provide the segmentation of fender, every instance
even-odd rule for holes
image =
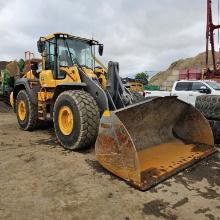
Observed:
[[[107,108],[108,110],[108,100],[104,90],[99,86],[98,82],[96,82],[88,77],[88,76],[81,71],[80,72],[80,76],[83,82],[81,83],[67,83],[58,85],[55,89],[55,92],[53,96],[53,104],[60,93],[66,90],[82,90],[82,89],[88,92],[96,101],[98,105],[101,112],[104,112]]]
[[[37,92],[41,91],[40,90],[40,84],[35,85],[31,85],[32,81],[34,83],[38,82],[38,80],[32,80],[25,78],[21,78],[16,80],[13,92],[13,98],[15,101],[17,96],[19,92],[19,91],[23,90],[27,90],[26,91],[28,94],[32,103],[36,105],[37,105]]]
[[[84,83],[63,83],[61,84],[56,86],[53,97],[53,103],[54,103],[56,99],[59,95],[62,92],[68,90],[79,90],[84,89],[86,88],[86,84]]]

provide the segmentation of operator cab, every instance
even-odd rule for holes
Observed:
[[[97,41],[78,37],[62,33],[54,33],[56,34],[49,35],[45,37],[41,37],[38,42],[38,50],[41,54],[44,59],[43,64],[43,70],[52,70],[54,79],[64,79],[66,75],[65,70],[66,68],[70,68],[75,66],[92,70],[93,72],[95,69],[95,46],[99,45],[98,46],[99,55],[101,56],[103,53],[103,44],[101,44]]]

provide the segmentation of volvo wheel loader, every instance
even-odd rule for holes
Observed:
[[[14,107],[20,127],[24,130],[34,130],[42,121],[53,120],[56,137],[62,146],[67,149],[78,150],[90,147],[96,140],[95,149],[96,157],[100,164],[108,170],[141,190],[145,190],[171,176],[175,173],[202,159],[215,152],[212,132],[208,122],[194,107],[179,100],[175,97],[153,98],[136,103],[135,96],[124,87],[119,76],[119,65],[115,62],[109,62],[107,69],[96,65],[95,48],[98,47],[99,55],[103,54],[103,45],[96,41],[78,37],[63,33],[56,33],[45,37],[41,37],[38,42],[38,50],[41,54],[42,60],[32,62],[31,70],[21,78],[16,81],[14,90],[11,96],[11,101]]]

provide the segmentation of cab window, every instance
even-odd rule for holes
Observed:
[[[66,73],[62,72],[59,67],[60,65],[59,60],[57,61],[58,63],[58,69],[56,69],[55,58],[55,39],[53,39],[46,42],[46,50],[45,65],[45,69],[48,70],[52,70],[53,74],[55,79],[64,79],[66,75]]]
[[[175,90],[178,91],[190,91],[191,87],[191,83],[189,82],[178,82],[176,85]]]
[[[47,70],[51,69],[52,71],[54,68],[54,55],[55,49],[54,38],[53,40],[47,41],[46,44],[46,50],[45,65],[45,69]]]
[[[199,91],[201,87],[206,87],[204,88],[208,89],[206,85],[200,82],[193,82],[192,87],[192,91]]]

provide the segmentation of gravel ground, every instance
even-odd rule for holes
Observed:
[[[11,112],[4,111],[0,113],[0,219],[14,219],[18,220],[33,219],[52,219],[50,220],[63,219],[67,220],[74,219],[122,219],[126,220],[133,219],[211,219],[220,219],[220,153],[217,154],[182,172],[150,190],[145,192],[141,192],[129,186],[122,180],[109,173],[101,167],[95,159],[94,148],[83,152],[70,152],[63,149],[58,144],[54,135],[53,129],[50,127],[32,132],[25,132],[19,129],[15,115]]]

